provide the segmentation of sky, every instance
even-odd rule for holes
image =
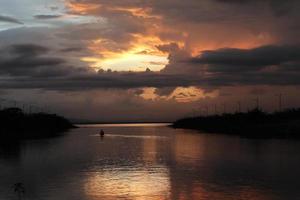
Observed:
[[[131,121],[172,121],[182,117],[198,114],[235,112],[241,104],[243,111],[254,108],[258,98],[261,109],[271,112],[279,109],[279,94],[282,94],[283,108],[300,107],[300,37],[300,2],[296,0],[184,0],[16,0],[0,0],[0,99],[10,99],[46,107],[53,112],[60,114],[72,119],[80,119],[104,122]]]

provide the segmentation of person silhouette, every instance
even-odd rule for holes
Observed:
[[[104,137],[104,132],[101,128],[100,134],[99,132],[100,137]]]
[[[18,195],[18,199],[21,200],[23,195],[24,195],[25,191],[25,187],[24,187],[23,183],[19,182],[17,184],[16,182],[13,186],[14,192]]]

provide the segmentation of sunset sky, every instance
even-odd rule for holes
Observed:
[[[70,118],[103,121],[168,121],[193,114],[208,108],[209,112],[235,111],[240,101],[244,110],[251,109],[255,104],[255,99],[259,97],[260,105],[269,112],[278,109],[278,94],[282,94],[284,107],[300,106],[300,11],[300,1],[294,0],[173,0],[0,0],[0,98],[28,102],[47,107],[56,112]]]

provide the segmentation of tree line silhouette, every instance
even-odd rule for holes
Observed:
[[[204,116],[190,117],[181,119],[174,122],[172,126],[175,128],[182,128],[202,130],[206,132],[213,133],[222,133],[239,135],[244,137],[257,138],[300,138],[300,108],[287,109],[285,110],[271,113],[263,112],[260,108],[255,108],[255,109],[245,112],[227,113],[219,115]]]
[[[42,112],[34,113],[24,113],[22,109],[15,107],[10,107],[12,108],[7,108],[0,110],[0,138],[11,139],[15,140],[22,139],[35,139],[40,138],[51,137],[56,136],[65,131],[74,127],[68,120],[63,117],[59,116],[55,114],[50,114]]]

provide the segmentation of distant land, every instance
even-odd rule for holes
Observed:
[[[169,121],[136,121],[138,122],[130,121],[102,121],[98,122],[100,121],[96,121],[80,120],[82,121],[75,120],[71,120],[72,123],[80,125],[84,125],[99,124],[170,124],[173,122]]]
[[[52,137],[57,136],[66,131],[70,129],[75,127],[73,124],[63,117],[54,114],[40,113],[34,113],[30,114],[24,113],[22,109],[16,108],[7,108],[0,111],[0,139],[20,140],[25,139],[36,139]]]
[[[238,135],[242,137],[253,138],[296,138],[300,139],[300,108],[296,109],[288,109],[280,112],[268,113],[264,112],[257,108],[255,109],[244,113],[224,114],[220,115],[204,116],[185,118],[178,120],[171,125],[175,128],[180,128],[201,130],[210,133],[220,133],[227,134]]]

